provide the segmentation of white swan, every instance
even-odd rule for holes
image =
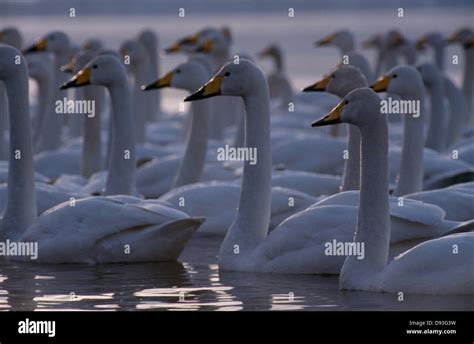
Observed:
[[[398,196],[421,191],[422,189],[429,190],[448,186],[456,182],[468,181],[472,180],[473,170],[470,165],[459,160],[451,159],[428,149],[423,149],[424,141],[424,135],[425,117],[423,81],[418,71],[410,66],[399,66],[392,69],[371,86],[377,92],[389,92],[397,95],[403,100],[414,100],[420,102],[420,115],[416,117],[412,115],[404,115],[404,134],[401,154],[396,154],[392,149],[390,156],[390,165],[399,165],[397,187],[394,194]]]
[[[315,46],[319,47],[328,46],[336,46],[340,51],[341,55],[345,55],[351,52],[355,49],[355,42],[354,35],[350,31],[346,30],[341,30],[332,33],[326,36],[322,39],[316,42],[315,41]]]
[[[325,243],[334,239],[352,240],[358,210],[352,206],[334,205],[309,209],[293,215],[281,223],[267,236],[268,227],[271,217],[272,195],[270,182],[271,172],[270,135],[268,93],[265,78],[260,70],[249,62],[242,60],[238,65],[230,63],[223,67],[216,76],[197,92],[185,100],[194,100],[222,94],[243,96],[246,107],[246,147],[256,147],[260,158],[256,166],[245,162],[238,211],[220,249],[219,268],[225,270],[294,273],[338,273],[345,257],[332,257],[325,255]],[[414,229],[421,238],[428,233],[434,234],[448,230],[449,223],[443,223],[442,218],[444,214],[440,208],[411,201],[413,215],[407,220],[408,214],[401,215],[394,220],[400,222],[397,241],[414,235],[407,230],[413,227],[411,220],[415,219],[420,209],[426,210],[430,207],[434,210]]]
[[[88,263],[122,262],[176,259],[188,239],[203,220],[189,218],[186,214],[170,208],[159,202],[145,202],[129,196],[120,196],[80,199],[73,207],[69,202],[58,205],[42,215],[36,221],[36,207],[33,174],[33,159],[30,130],[28,99],[28,80],[26,62],[23,57],[20,64],[10,63],[21,53],[14,48],[4,46],[0,48],[0,78],[5,84],[9,100],[11,121],[10,134],[10,146],[22,151],[22,159],[15,159],[14,154],[10,155],[8,192],[6,209],[0,224],[0,234],[3,239],[38,242],[38,259],[34,262],[67,263],[65,262]],[[129,98],[125,77],[125,71],[119,60],[109,56],[103,56],[95,59],[76,75],[68,86],[85,84],[110,82],[110,78],[119,78],[121,85],[113,82],[111,93],[118,92],[113,97]],[[116,114],[130,128],[134,127],[129,107],[123,106]],[[109,75],[107,80],[101,79],[104,75],[97,71],[105,65],[114,66],[118,74]],[[118,130],[116,134],[125,135],[124,142],[133,135]],[[123,173],[128,163],[123,163],[124,166],[114,166]],[[116,154],[122,152],[112,152],[112,159],[119,158]],[[123,247],[129,243],[130,255]],[[131,184],[125,179],[125,185]],[[121,105],[126,105],[126,98]]]
[[[182,157],[174,155],[161,159],[155,159],[141,166],[137,173],[137,188],[145,197],[150,198],[158,197],[174,187],[197,182],[201,180],[232,179],[238,177],[230,171],[225,170],[222,165],[217,161],[205,164],[207,149],[209,116],[211,115],[211,103],[206,100],[201,102],[192,103],[190,126]],[[142,90],[158,89],[165,87],[174,87],[192,92],[209,79],[209,72],[200,63],[192,59],[190,61],[179,65],[160,79],[142,87]]]
[[[341,121],[357,125],[361,133],[361,189],[358,219],[354,243],[364,243],[365,251],[364,259],[354,256],[347,257],[340,274],[339,283],[341,289],[375,291],[434,294],[472,294],[474,290],[474,280],[471,275],[474,268],[474,235],[470,233],[458,234],[424,242],[398,256],[387,265],[390,237],[390,229],[388,191],[388,141],[386,116],[380,113],[380,99],[372,90],[364,88],[353,91],[328,115],[312,125],[325,125]],[[461,249],[458,251],[453,250],[453,244]]]

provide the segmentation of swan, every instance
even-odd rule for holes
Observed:
[[[324,254],[326,242],[341,238],[347,241],[352,239],[357,216],[357,209],[353,206],[332,205],[304,210],[289,217],[280,224],[267,236],[268,227],[271,220],[271,209],[273,196],[271,191],[271,167],[269,98],[266,80],[260,69],[247,60],[241,60],[239,64],[228,63],[207,83],[199,90],[184,100],[196,100],[222,94],[229,95],[241,95],[246,105],[246,147],[256,147],[261,158],[255,166],[245,162],[237,213],[220,248],[219,261],[219,269],[224,270],[284,273],[338,273],[343,261],[343,257],[330,257]],[[427,233],[433,234],[446,231],[452,224],[441,221],[443,213],[440,208],[412,201],[414,218],[418,215],[419,209],[435,208],[425,220],[426,227],[421,224],[415,229],[420,237]],[[405,221],[400,217],[400,230],[397,239],[401,241],[410,236],[409,229],[413,227],[411,220]]]
[[[447,190],[442,189],[405,195],[404,198],[422,201],[428,204],[434,204],[446,211],[445,219],[453,221],[469,221],[472,211],[469,206],[469,197],[473,197],[473,193],[466,190],[458,190],[453,187]],[[367,83],[359,70],[350,66],[343,66],[325,77],[325,78],[304,90],[311,90],[315,91],[322,90],[332,92],[342,97],[354,89],[368,86]],[[358,129],[354,126],[350,126],[348,134],[348,149],[350,153],[348,158],[345,162],[343,178],[343,184],[340,191],[355,190],[359,190],[360,170],[360,135]],[[357,193],[341,193],[319,201],[315,206],[332,205],[336,205],[355,206],[358,201]],[[412,224],[419,223],[428,223],[423,219],[416,219],[410,215],[412,205],[405,207],[398,206],[399,200],[395,198],[391,199],[391,215],[411,220]],[[430,210],[437,212],[439,211],[433,208],[428,208],[423,211],[426,215]],[[392,166],[399,168],[397,164],[393,164]]]
[[[0,236],[4,239],[38,243],[38,259],[33,262],[58,263],[94,263],[175,260],[187,241],[197,228],[203,222],[203,218],[194,219],[160,202],[148,202],[129,196],[117,196],[79,199],[73,206],[67,201],[49,210],[36,219],[36,206],[33,173],[33,156],[31,140],[28,99],[28,77],[26,61],[18,50],[12,47],[0,46],[0,78],[5,84],[10,106],[10,146],[22,151],[22,159],[16,159],[12,153],[9,159],[9,167],[7,203],[4,215],[0,223]],[[111,92],[114,99],[118,96],[129,97],[126,84],[125,71],[120,61],[110,56],[103,56],[95,59],[77,74],[66,86],[106,82],[98,69],[107,65],[123,71],[117,74],[109,74],[108,78],[119,78],[123,85],[113,83]],[[129,127],[133,128],[133,122],[129,108],[123,107],[115,114]],[[120,130],[116,133],[125,135],[124,141],[133,136],[133,130],[123,134]],[[16,56],[21,56],[21,64],[11,64]],[[125,254],[124,245],[129,245],[130,254]]]
[[[462,139],[462,132],[464,128],[463,124],[467,122],[469,115],[467,111],[467,104],[462,92],[453,82],[449,77],[443,75],[443,80],[445,96],[448,101],[450,113],[448,129],[446,136],[446,146],[449,150],[456,143]],[[471,158],[471,164],[474,164]]]
[[[445,157],[429,149],[423,149],[424,143],[424,93],[423,81],[417,69],[410,66],[403,65],[394,68],[378,79],[376,83],[371,86],[376,92],[387,92],[397,95],[403,100],[418,100],[420,104],[420,116],[407,115],[403,116],[404,122],[404,134],[401,154],[396,154],[392,149],[390,159],[391,165],[399,165],[397,186],[395,192],[396,197],[421,191],[423,189],[427,190],[445,187],[457,182],[468,181],[472,178],[473,169],[470,165],[461,161]]]
[[[416,41],[416,48],[419,50],[424,50],[426,46],[432,47],[434,54],[434,61],[437,67],[441,71],[445,71],[444,56],[444,49],[446,45],[446,41],[443,35],[439,32],[435,31],[436,32],[430,32],[420,37]]]
[[[331,46],[336,46],[340,51],[341,55],[345,55],[351,52],[355,49],[355,42],[354,35],[350,31],[346,30],[341,30],[330,34],[326,36],[322,39],[314,43],[316,47]]]
[[[263,59],[266,58],[272,58],[274,65],[274,71],[267,76],[267,80],[269,85],[270,99],[275,99],[279,100],[279,103],[286,107],[289,103],[293,101],[293,95],[291,83],[285,73],[283,54],[279,46],[275,44],[272,44],[267,47],[263,49],[257,54],[259,58]]]
[[[403,36],[399,31],[395,30],[390,30],[387,35],[387,48],[390,52],[390,50],[395,51],[397,55],[401,55],[404,59],[406,64],[410,65],[414,65],[417,61],[417,57],[416,44],[412,41]]]
[[[80,45],[80,50],[87,52],[98,52],[104,48],[104,45],[102,41],[98,38],[89,38],[82,42],[81,47]]]
[[[389,204],[388,197],[388,140],[386,115],[380,113],[380,98],[370,89],[365,88],[355,90],[348,94],[335,109],[326,116],[311,125],[318,126],[341,122],[351,123],[358,126],[361,133],[361,188],[359,210],[354,243],[365,243],[365,259],[352,255],[346,258],[339,277],[339,287],[343,290],[359,290],[379,292],[398,292],[432,294],[472,294],[474,290],[474,281],[471,273],[474,268],[474,235],[470,233],[457,234],[423,242],[398,256],[387,264],[390,238]],[[461,249],[454,254],[453,245]]]
[[[190,128],[182,157],[174,156],[153,160],[141,166],[137,173],[137,188],[145,197],[150,198],[158,197],[174,187],[197,182],[202,179],[206,180],[221,179],[233,179],[237,176],[223,168],[219,162],[205,164],[207,152],[208,128],[209,117],[211,112],[211,105],[208,100],[193,103]],[[179,65],[161,78],[149,84],[142,87],[144,91],[169,87],[173,87],[193,92],[209,78],[209,73],[202,64],[191,59],[190,61]]]

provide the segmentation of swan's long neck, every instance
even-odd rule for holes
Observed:
[[[135,173],[136,165],[134,120],[132,116],[131,107],[130,94],[124,74],[123,80],[109,86],[112,106],[112,121],[113,133],[108,167],[109,169],[105,192],[105,195],[114,195],[118,194],[129,195],[133,194],[135,183]]]
[[[444,77],[443,81],[444,85],[445,95],[449,102],[450,114],[447,137],[446,140],[446,147],[449,148],[457,141],[461,138],[463,127],[468,120],[466,108],[466,102],[460,89],[457,88],[454,84],[448,77]]]
[[[402,100],[419,100],[420,104],[420,113],[418,117],[414,117],[410,114],[403,115],[404,123],[404,128],[403,143],[399,169],[397,186],[395,192],[395,196],[401,196],[412,193],[417,192],[422,190],[424,169],[423,159],[424,139],[424,120],[425,116],[424,101],[424,88],[421,82],[416,92],[412,97],[402,96],[399,98]]]
[[[281,52],[279,52],[274,54],[275,68],[276,73],[281,74],[282,74],[285,72],[284,68],[284,64],[283,57]]]
[[[348,133],[348,151],[349,157],[344,161],[343,183],[342,181],[341,191],[359,190],[360,174],[360,134],[359,129],[355,126],[349,124]]]
[[[191,104],[192,108],[190,129],[186,140],[186,146],[184,154],[177,172],[173,187],[194,183],[200,180],[203,171],[206,158],[207,148],[209,117],[211,108],[209,100],[205,99],[204,100],[196,101]],[[198,85],[194,90],[198,89]]]
[[[150,98],[151,100],[150,94],[146,94],[146,92],[143,92],[140,87],[147,82],[147,71],[145,63],[138,63],[134,68],[134,84],[133,93],[134,101],[135,117],[136,139],[138,143],[145,143],[145,137],[146,133],[145,131],[146,127],[147,111],[151,111]]]
[[[435,58],[435,62],[437,66],[440,71],[444,71],[445,68],[444,63],[444,44],[442,43],[438,43],[433,46]]]
[[[244,97],[245,111],[245,148],[250,149],[255,149],[257,153],[256,164],[251,165],[249,161],[245,161],[244,166],[238,212],[222,244],[220,252],[221,262],[226,259],[232,260],[244,257],[266,238],[270,219],[271,197],[271,169],[272,161],[270,137],[270,123],[268,87],[266,81],[262,75],[258,88],[253,94]],[[236,244],[239,249],[239,255],[235,255]]]
[[[467,102],[468,112],[471,118],[471,124],[474,117],[473,112],[474,114],[474,100],[473,96],[474,86],[474,48],[465,49],[464,75],[463,84],[463,92]]]
[[[95,116],[91,117],[85,116],[84,121],[84,136],[81,155],[81,175],[87,178],[101,169],[102,161],[101,136],[101,109],[99,105],[103,97],[102,87],[100,86],[91,85],[84,88],[84,98],[89,101],[93,101],[95,104]]]
[[[0,81],[0,160],[4,160],[6,159],[5,144],[5,130],[7,121],[8,109],[8,102],[5,87],[2,81]]]
[[[22,74],[5,82],[6,90],[9,102],[10,132],[8,183],[7,190],[7,200],[4,215],[2,221],[2,236],[14,240],[18,238],[33,222],[37,216],[36,199],[36,194],[34,182],[34,172],[30,120],[29,115],[28,92],[28,77],[26,66],[20,70]],[[23,66],[26,61],[22,61]]]
[[[425,146],[439,152],[443,152],[445,145],[445,140],[446,132],[445,128],[444,101],[444,93],[442,81],[441,77],[436,77],[430,88],[430,96],[431,110],[430,123],[427,135]]]
[[[341,272],[340,282],[344,288],[348,278],[361,278],[365,275],[379,272],[386,266],[388,255],[390,236],[390,221],[388,195],[388,131],[386,117],[381,114],[377,114],[378,118],[369,124],[359,127],[361,135],[361,186],[358,218],[354,242],[364,244],[364,259],[354,256],[347,256]]]
[[[147,51],[150,61],[149,68],[151,76],[161,75],[159,61],[157,52],[158,50],[158,44],[155,40],[154,42],[148,42],[144,45]],[[153,107],[149,113],[148,120],[151,121],[158,119],[160,115],[161,111],[161,90],[154,90],[150,96],[152,97]]]

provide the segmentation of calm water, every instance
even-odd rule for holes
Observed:
[[[474,310],[473,299],[468,296],[436,296],[406,295],[403,302],[396,300],[398,295],[360,292],[339,292],[337,277],[258,274],[219,272],[216,258],[220,242],[218,238],[197,237],[191,241],[181,256],[181,263],[137,264],[116,264],[96,266],[74,265],[50,265],[20,264],[4,262],[0,264],[0,310],[34,310],[38,311],[59,310],[89,310],[106,311],[129,310],[218,310],[223,311],[246,310],[309,310],[313,311],[342,310]]]

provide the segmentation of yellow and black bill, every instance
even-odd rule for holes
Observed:
[[[144,91],[169,87],[170,87],[174,72],[170,71],[165,75],[157,80],[147,85],[142,85],[140,90]]]
[[[197,100],[204,99],[216,96],[221,95],[221,87],[222,81],[224,77],[222,76],[215,76],[197,91],[184,99],[185,102]]]
[[[90,83],[90,77],[91,71],[89,68],[86,68],[82,69],[76,74],[71,78],[71,80],[63,84],[60,88],[62,90],[75,87],[78,87],[91,84]]]
[[[326,46],[332,43],[333,39],[335,38],[335,34],[330,34],[322,39],[317,41],[314,43],[316,47],[322,46]]]
[[[385,75],[376,80],[374,84],[370,86],[375,92],[386,92],[391,79],[392,79],[392,77],[388,75]]]
[[[46,51],[48,44],[48,39],[46,38],[40,38],[34,43],[28,47],[24,49],[23,49],[22,53],[25,54],[36,52]]]
[[[311,124],[312,127],[316,127],[330,125],[341,123],[342,123],[341,118],[341,114],[343,110],[345,103],[344,99],[342,100],[326,115],[320,119],[316,121]]]
[[[303,92],[324,92],[328,83],[331,78],[331,75],[327,75],[322,78],[322,79],[311,85],[306,87],[301,90]]]

